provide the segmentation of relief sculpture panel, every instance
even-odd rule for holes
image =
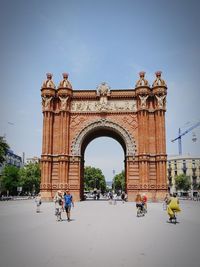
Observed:
[[[124,100],[126,101],[118,100],[107,100],[107,98],[105,97],[103,97],[99,100],[101,101],[84,101],[73,100],[71,104],[71,112],[99,112],[103,111],[112,112],[135,112],[137,111],[136,100]]]

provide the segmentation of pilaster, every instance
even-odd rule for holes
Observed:
[[[167,88],[165,82],[161,77],[161,72],[159,71],[160,72],[156,72],[156,79],[153,84],[152,89],[154,99],[155,111],[156,133],[156,165],[157,185],[157,189],[161,190],[165,190],[167,189],[166,168],[166,163],[167,159],[166,154],[166,148],[165,143],[166,145],[165,126],[165,120],[166,102]]]
[[[149,164],[148,160],[149,150],[149,133],[148,129],[149,117],[150,96],[151,92],[148,81],[144,79],[145,73],[146,72],[139,72],[140,78],[136,84],[135,92],[136,94],[137,99],[137,103],[138,129],[138,152],[139,170],[140,184],[143,189],[143,187],[147,189],[148,189],[148,185],[149,177],[148,178],[149,170]]]
[[[59,145],[60,143],[59,150],[59,155],[60,153],[59,162],[59,183],[64,184],[69,183],[69,179],[68,175],[69,171],[69,133],[69,118],[70,114],[69,112],[70,104],[72,93],[72,88],[71,84],[68,80],[68,75],[67,73],[63,73],[63,79],[60,83],[57,91],[58,105],[58,110],[60,118],[60,122],[59,133],[60,138]]]
[[[55,86],[52,80],[52,74],[48,73],[47,74],[47,79],[43,84],[42,88],[41,89],[42,103],[43,111],[43,142],[42,146],[41,167],[41,191],[43,196],[48,199],[51,198],[51,184],[52,162],[52,157],[51,159],[53,140],[53,118],[54,100],[56,93]]]

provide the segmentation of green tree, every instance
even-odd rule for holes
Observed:
[[[0,164],[4,163],[6,154],[8,149],[9,149],[9,146],[6,141],[4,137],[0,136]]]
[[[177,190],[189,191],[188,190],[190,189],[191,185],[190,177],[187,176],[183,174],[181,174],[175,177],[175,185]]]
[[[35,190],[35,193],[38,193],[40,188],[41,174],[40,166],[39,163],[28,163],[30,164],[26,164],[23,168],[20,169],[19,174],[20,178],[19,183],[20,181],[20,186],[22,186],[22,191],[24,192],[33,193]]]
[[[122,172],[114,176],[113,181],[113,187],[116,191],[120,190],[125,191],[125,174],[124,169]]]
[[[90,166],[86,166],[84,169],[84,189],[87,191],[94,190],[92,189],[96,188],[101,190],[101,192],[105,192],[106,188],[106,183],[105,178],[102,172],[99,168],[95,168]]]
[[[19,185],[19,168],[16,167],[11,165],[6,165],[3,170],[2,172],[1,181],[2,192],[6,193],[6,191],[9,191],[9,194],[12,195],[16,195],[17,193],[17,188]]]

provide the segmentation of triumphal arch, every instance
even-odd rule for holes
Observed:
[[[48,73],[41,90],[43,114],[43,136],[41,162],[42,177],[41,180],[41,189],[42,197],[46,199],[51,199],[57,190],[65,190],[69,188],[75,199],[79,200],[83,199],[84,163],[84,155],[87,145],[94,139],[101,136],[105,136],[112,137],[120,143],[124,151],[126,184],[126,190],[129,201],[134,200],[137,192],[145,192],[151,200],[161,199],[167,191],[166,166],[166,153],[165,120],[167,85],[161,77],[161,72],[157,71],[155,80],[151,87],[145,77],[145,72],[139,72],[139,79],[136,83],[135,87],[131,89],[111,89],[107,83],[103,82],[94,90],[74,90],[68,79],[68,73],[63,73],[63,79],[57,88],[52,79],[52,74]]]

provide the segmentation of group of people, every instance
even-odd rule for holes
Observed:
[[[72,195],[71,195],[69,190],[67,190],[63,195],[62,191],[59,190],[55,195],[53,200],[55,204],[55,214],[57,218],[57,221],[62,221],[62,217],[61,215],[64,210],[66,211],[67,219],[69,221],[71,220],[70,215],[71,217],[71,209],[72,205],[74,208],[74,204]]]
[[[60,189],[55,195],[53,200],[55,204],[55,214],[57,218],[57,221],[62,221],[62,215],[61,217],[62,211],[66,210],[65,211],[67,216],[67,220],[69,221],[71,220],[70,215],[71,207],[74,206],[73,198],[69,190],[63,193]],[[175,217],[176,213],[181,211],[179,204],[179,200],[176,193],[172,193],[174,194],[166,194],[164,201],[165,206],[166,204],[166,209],[169,216],[169,221],[172,222],[172,221]],[[147,211],[147,196],[143,193],[142,195],[138,193],[135,200],[136,204],[136,208],[141,210],[142,212],[146,213]],[[40,206],[42,203],[41,196],[40,192],[36,197],[35,199],[36,205],[36,213],[40,212]],[[123,191],[121,195],[122,202],[126,201],[127,199],[127,194]],[[110,201],[114,200],[114,197],[112,192],[110,191],[108,195]]]
[[[67,219],[68,221],[72,220],[70,219],[70,215],[71,207],[74,206],[73,198],[68,189],[63,195],[62,191],[59,190],[55,195],[53,200],[55,204],[55,214],[57,218],[57,221],[62,221],[62,217],[61,215],[64,210],[66,211]],[[36,207],[36,212],[39,213],[40,211],[40,207],[42,203],[41,196],[40,192],[36,197],[35,199]]]
[[[127,195],[124,191],[120,194],[121,193],[115,193],[114,195],[112,191],[109,191],[107,195],[107,197],[109,201],[109,202],[111,205],[113,201],[113,204],[116,204],[116,200],[119,200],[120,198],[121,195],[122,204],[123,203],[127,201]]]
[[[172,222],[173,219],[176,219],[176,213],[181,211],[179,204],[179,200],[176,193],[172,193],[174,194],[166,194],[165,198],[164,199],[164,204],[165,202],[167,212],[169,216],[169,222]],[[143,193],[142,195],[138,193],[136,196],[135,203],[136,201],[136,208],[141,210],[142,212],[146,213],[147,211],[147,196]]]

